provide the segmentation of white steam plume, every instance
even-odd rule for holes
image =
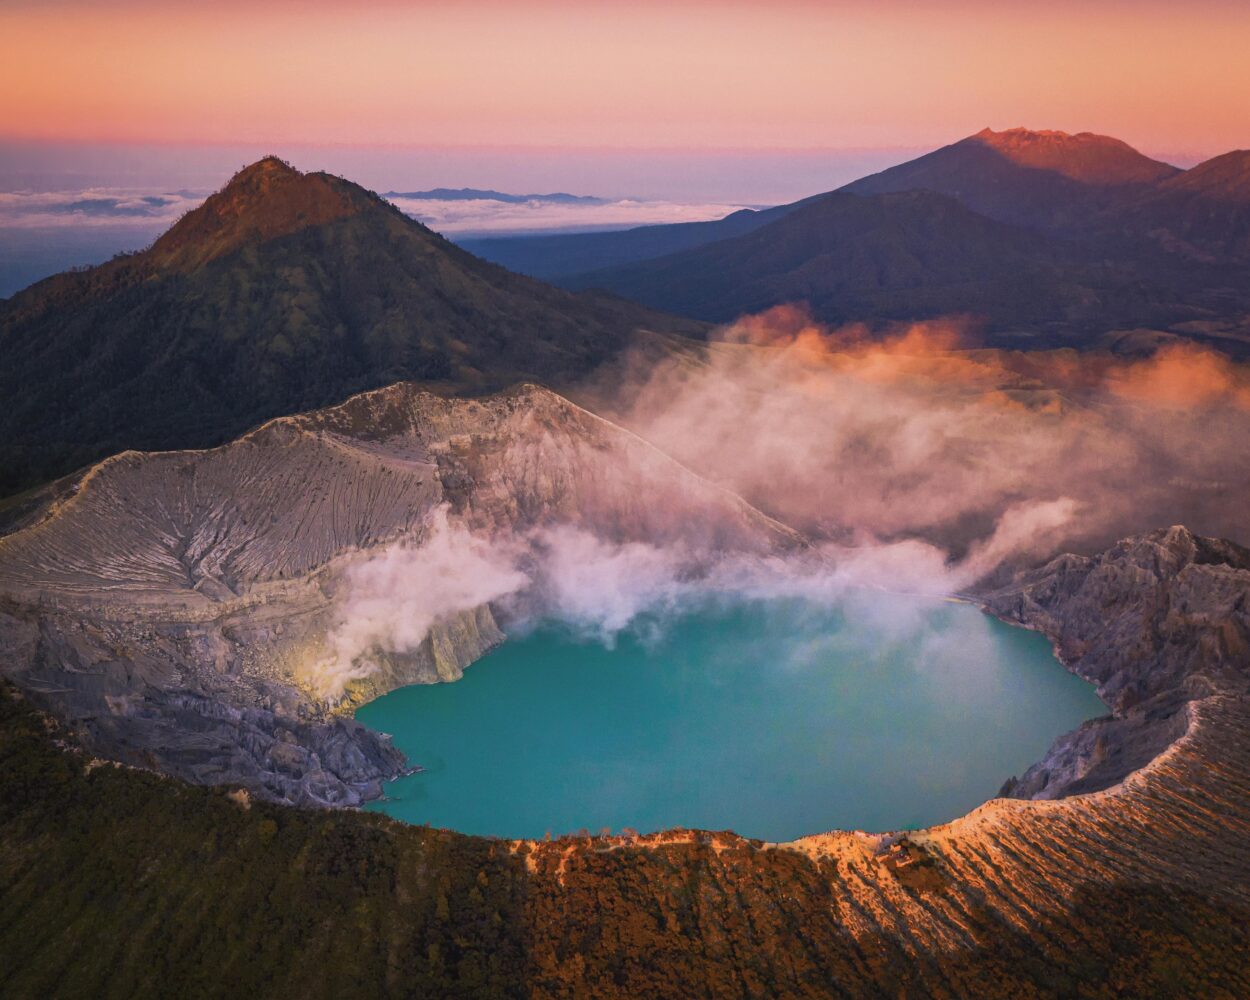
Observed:
[[[1201,532],[1250,541],[1244,494],[1250,487],[1250,369],[1210,349],[1178,341],[1143,359],[1071,351],[1021,352],[958,349],[959,325],[946,322],[915,324],[870,339],[862,328],[828,329],[795,309],[777,309],[729,327],[705,350],[646,354],[613,373],[591,403],[698,473],[734,491],[759,508],[808,533],[854,544],[919,537],[960,553],[987,537],[1005,511],[1018,505],[1045,504],[1033,518],[1010,526],[1015,549],[1043,555],[1061,545],[1100,546],[1125,535],[1179,522]],[[985,569],[1006,554],[1005,535],[980,555]],[[1021,534],[1031,526],[1039,533],[1035,540]]]
[[[365,677],[379,669],[376,660],[378,653],[413,651],[420,647],[434,624],[450,616],[508,596],[528,584],[527,578],[516,566],[515,551],[475,536],[450,520],[445,505],[432,510],[420,545],[390,545],[347,570],[338,621],[329,638],[329,656],[314,665],[310,681],[321,696],[336,699],[350,681]]]
[[[858,331],[828,331],[784,311],[731,327],[705,354],[667,355],[599,397],[597,406],[694,470],[808,534],[815,544],[769,555],[716,548],[716,531],[660,538],[636,515],[639,499],[626,466],[596,469],[594,448],[581,455],[578,475],[597,487],[582,494],[580,525],[556,524],[522,534],[473,534],[438,510],[421,544],[382,551],[349,572],[319,685],[330,697],[374,669],[379,654],[415,651],[442,618],[492,602],[515,627],[537,619],[558,619],[606,643],[645,615],[680,613],[701,600],[790,597],[849,608],[859,617],[897,614],[871,598],[873,589],[932,596],[960,593],[1005,565],[1044,559],[1063,547],[1088,544],[1176,522],[1245,541],[1250,532],[1244,501],[1250,482],[1250,372],[1212,351],[1176,344],[1143,361],[1059,351],[1041,354],[956,350],[944,325],[907,328],[882,343],[864,340]],[[665,479],[652,477],[647,510],[666,510]],[[597,518],[616,525],[608,538],[594,530]]]

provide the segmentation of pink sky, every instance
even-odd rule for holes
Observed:
[[[793,2],[539,3],[259,2],[177,3],[146,0],[9,0],[0,17],[0,137],[59,140],[420,146],[616,147],[634,149],[789,149],[935,146],[989,126],[1105,131],[1155,154],[1208,153],[1250,144],[1250,3],[1072,2]]]

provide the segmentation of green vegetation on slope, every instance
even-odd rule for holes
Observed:
[[[806,302],[817,319],[828,322],[908,320],[967,315],[982,321],[989,333],[1006,335],[1003,342],[1020,346],[1019,334],[1029,334],[1028,346],[1088,346],[1107,331],[1149,325],[1157,328],[1243,309],[1246,296],[1232,291],[1236,271],[1190,261],[1147,247],[1121,259],[1092,243],[1076,243],[979,215],[952,198],[926,190],[863,196],[837,192],[810,201],[754,232],[667,256],[568,278],[569,287],[607,289],[652,307],[718,323],[787,302]]]
[[[492,997],[518,995],[525,969],[521,939],[522,865],[494,842],[387,822],[365,814],[302,811],[255,803],[246,808],[219,791],[109,765],[86,770],[82,756],[59,750],[50,740],[41,719],[6,688],[0,698],[0,993],[7,997],[286,997],[390,995]]]
[[[88,767],[83,756],[57,746],[44,721],[6,686],[0,689],[0,993],[7,997],[510,997],[1123,997],[1239,997],[1250,984],[1247,914],[1186,894],[1140,885],[1103,886],[1080,895],[1061,924],[1048,920],[1022,931],[988,910],[968,914],[968,930],[978,945],[963,950],[912,953],[905,941],[880,935],[855,939],[830,908],[830,869],[801,854],[744,841],[611,849],[600,839],[572,839],[547,846],[533,873],[504,843],[402,825],[369,814],[312,812],[234,801],[226,793],[113,766]],[[915,895],[941,891],[942,878],[921,859],[898,877],[903,891]]]
[[[559,386],[580,377],[620,350],[639,328],[700,335],[702,325],[668,318],[611,297],[571,294],[474,258],[355,184],[322,174],[301,174],[270,158],[248,168],[145,251],[86,271],[57,275],[0,304],[0,399],[0,496],[48,480],[117,450],[203,447],[218,444],[268,418],[334,403],[356,392],[403,380],[440,383],[463,390],[488,390],[526,379]]]

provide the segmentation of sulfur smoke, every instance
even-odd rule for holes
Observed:
[[[1022,533],[1033,539],[1045,524],[1062,523],[1068,516],[1066,501],[1009,510],[991,537],[960,561],[931,544],[916,539],[850,547],[827,543],[776,554],[698,551],[682,545],[608,541],[581,527],[556,524],[519,535],[498,533],[488,540],[471,533],[439,506],[430,515],[420,544],[391,546],[348,569],[328,656],[318,661],[310,681],[323,697],[336,700],[350,682],[376,672],[379,655],[416,652],[435,623],[487,603],[497,608],[512,631],[522,631],[537,621],[558,620],[577,633],[611,646],[622,631],[639,627],[658,628],[666,617],[708,602],[799,598],[816,606],[836,607],[866,590],[883,590],[935,598],[958,590],[981,576],[1005,552],[1017,552]],[[873,621],[877,634],[919,629],[918,619]],[[871,615],[871,604],[859,603],[860,615]]]
[[[640,435],[683,464],[803,533],[811,543],[782,552],[709,551],[698,539],[603,538],[583,525],[547,523],[525,532],[474,533],[439,508],[431,516],[419,544],[389,548],[350,570],[318,684],[329,698],[374,669],[375,653],[415,651],[436,621],[489,602],[514,630],[552,617],[607,644],[622,630],[707,599],[796,597],[838,606],[873,588],[935,597],[962,592],[995,573],[1174,522],[1246,542],[1250,537],[1245,498],[1250,481],[1250,374],[1217,352],[1177,341],[1140,360],[1071,352],[1009,352],[961,349],[959,323],[929,323],[870,334],[861,327],[825,329],[789,308],[728,326],[708,347],[639,354],[588,394],[595,409]]]
[[[1006,509],[1064,502],[1065,526],[1043,517],[1036,539],[1017,533],[1017,554],[1001,549],[994,555],[1049,554],[1062,545],[1090,548],[1138,531],[1180,522],[1202,532],[1246,539],[1250,529],[1244,497],[1250,481],[1250,454],[1244,446],[1250,427],[1250,372],[1217,352],[1177,340],[1144,360],[1070,351],[1022,352],[959,349],[964,330],[955,322],[918,324],[871,335],[862,327],[831,329],[811,322],[801,311],[783,307],[725,328],[706,351],[658,362],[643,357],[614,377],[612,391],[595,393],[595,405],[694,470],[737,492],[758,507],[805,531],[862,545],[912,536],[961,553],[987,537]]]

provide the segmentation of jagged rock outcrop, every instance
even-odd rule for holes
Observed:
[[[1045,633],[1070,669],[1098,686],[1099,694],[1114,711],[1110,717],[1091,721],[1060,739],[1042,761],[1005,785],[1003,793],[1014,797],[1051,798],[1108,788],[1149,762],[1184,732],[1187,704],[1217,692],[1242,697],[1250,685],[1250,550],[1226,541],[1196,536],[1181,526],[1123,540],[1095,557],[1064,555],[982,598],[986,609],[1001,618]]]
[[[338,715],[314,682],[347,572],[382,546],[420,543],[432,509],[446,504],[456,521],[481,534],[520,533],[552,523],[582,526],[609,540],[675,542],[706,551],[766,551],[799,543],[798,538],[733,495],[702,480],[637,437],[532,384],[482,399],[450,399],[399,384],[352,398],[335,408],[271,421],[229,445],[203,452],[122,453],[28,503],[15,531],[0,539],[0,669],[40,705],[68,723],[92,753],[201,782],[232,782],[279,801],[350,806],[380,793],[380,782],[405,766],[387,738]],[[404,684],[452,679],[504,637],[489,605],[441,615],[417,648],[375,656],[376,670],[354,681],[341,708]]]

